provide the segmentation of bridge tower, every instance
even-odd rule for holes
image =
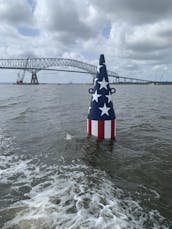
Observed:
[[[33,71],[32,74],[31,80],[31,84],[39,84],[36,71]]]

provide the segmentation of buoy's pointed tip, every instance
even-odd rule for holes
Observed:
[[[99,64],[101,65],[105,63],[105,59],[104,54],[102,54],[100,55]]]

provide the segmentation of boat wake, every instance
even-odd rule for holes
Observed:
[[[1,170],[0,178],[2,183],[10,185],[10,192],[3,197],[13,200],[10,206],[4,206],[0,211],[1,216],[9,215],[3,225],[3,229],[16,228],[68,228],[72,229],[77,228],[93,228],[97,229],[110,228],[167,228],[166,226],[162,227],[164,219],[157,210],[145,211],[139,203],[139,201],[131,199],[131,197],[125,195],[124,191],[115,186],[110,180],[105,172],[93,168],[85,165],[79,164],[79,161],[73,161],[71,165],[65,165],[61,159],[61,165],[47,166],[43,163],[39,165],[34,163],[35,160],[25,160],[12,156],[0,156]]]

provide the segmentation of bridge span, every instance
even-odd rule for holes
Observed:
[[[72,59],[58,58],[28,58],[26,59],[0,59],[0,69],[14,69],[23,70],[23,74],[17,76],[19,77],[17,81],[18,84],[22,84],[24,81],[25,72],[27,71],[31,73],[31,84],[39,84],[38,80],[37,73],[42,70],[57,71],[73,72],[87,74],[91,74],[94,78],[95,76],[97,71],[97,67],[94,65],[90,64],[80,61]],[[116,83],[132,83],[130,82],[137,83],[143,83],[141,84],[151,83],[151,81],[137,78],[119,76],[118,73],[108,70],[107,71],[109,77],[113,77]],[[71,67],[79,69],[78,71],[71,70],[65,69],[66,70],[54,69],[50,69],[53,67]]]

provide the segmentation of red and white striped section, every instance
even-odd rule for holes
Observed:
[[[88,135],[93,136],[91,135],[98,137],[100,139],[115,139],[116,135],[116,120],[103,120],[97,121],[99,120],[93,120],[87,119],[87,131]]]

